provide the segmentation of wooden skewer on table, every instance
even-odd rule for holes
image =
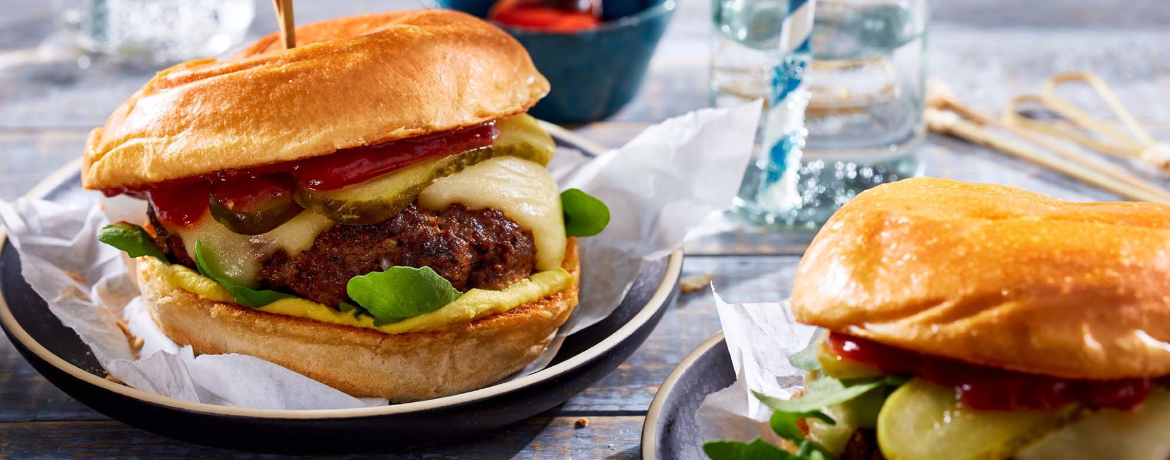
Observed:
[[[933,131],[958,137],[993,148],[1051,169],[1132,200],[1156,202],[1170,204],[1170,191],[1130,174],[1115,170],[1109,165],[1090,159],[1067,150],[1034,132],[979,113],[958,102],[938,83],[929,92],[925,118],[928,128]],[[988,127],[999,128],[1056,154],[1047,153],[1036,147],[988,129]]]
[[[1071,72],[1056,75],[1045,83],[1041,98],[1047,105],[1065,117],[1084,127],[1097,131],[1122,144],[1130,144],[1139,146],[1154,144],[1154,140],[1124,107],[1116,96],[1104,81],[1094,74],[1082,72]],[[1056,97],[1055,88],[1059,85],[1075,81],[1081,81],[1090,85],[1114,112],[1136,139],[1132,139],[1113,127],[1097,120],[1088,114],[1072,105]]]
[[[1040,95],[1026,95],[1015,98],[1008,104],[1003,116],[1006,123],[1076,143],[1102,153],[1144,160],[1164,170],[1170,171],[1170,146],[1156,141],[1136,120],[1123,105],[1104,80],[1095,74],[1083,72],[1071,72],[1056,75],[1047,81]],[[1114,113],[1130,133],[1130,136],[1118,129],[1095,118],[1088,113],[1057,97],[1056,88],[1061,85],[1076,82],[1087,84]],[[1020,114],[1019,106],[1026,103],[1039,103],[1083,129],[1097,133],[1110,143],[1052,123],[1031,119]]]

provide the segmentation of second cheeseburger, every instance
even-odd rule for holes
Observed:
[[[283,50],[274,34],[229,59],[194,61],[162,71],[90,134],[82,174],[84,187],[146,199],[150,206],[139,224],[122,222],[103,229],[99,238],[137,258],[139,286],[153,319],[168,336],[198,353],[241,353],[266,359],[356,396],[386,397],[395,402],[434,398],[484,387],[524,367],[540,354],[577,304],[577,237],[597,234],[609,219],[604,204],[574,189],[562,195],[546,168],[555,148],[551,137],[525,112],[550,90],[521,45],[504,32],[471,16],[449,11],[419,11],[347,17],[298,27],[298,48]]]
[[[1074,203],[1002,186],[920,178],[884,185],[858,195],[831,218],[810,246],[798,268],[791,305],[797,321],[826,328],[827,334],[804,357],[803,367],[811,371],[802,398],[772,403],[782,416],[804,420],[806,435],[842,460],[1168,460],[1170,452],[1170,296],[1166,281],[1170,276],[1170,206],[1152,203]]]

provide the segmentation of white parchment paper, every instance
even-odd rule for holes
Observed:
[[[271,409],[337,409],[386,404],[385,400],[355,398],[265,360],[236,354],[195,356],[190,347],[180,347],[161,333],[146,312],[122,252],[96,241],[96,231],[111,221],[125,220],[135,222],[144,220],[145,204],[125,197],[107,201],[94,192],[92,199],[64,204],[22,198],[12,203],[0,202],[0,218],[20,256],[25,279],[48,304],[51,312],[93,349],[95,357],[111,375],[133,387],[184,400],[223,405]],[[581,240],[582,275],[580,304],[543,356],[516,375],[522,376],[546,367],[565,337],[605,318],[618,306],[645,260],[661,257],[678,247],[687,233],[713,212],[729,207],[750,157],[760,110],[759,101],[731,109],[702,109],[653,126],[626,145],[590,161],[577,153],[560,151],[550,168],[564,188],[579,188],[606,202],[612,213],[610,225],[599,235]],[[121,318],[144,343],[137,360],[117,323]]]
[[[758,437],[775,443],[780,441],[767,424],[772,411],[758,401],[750,392],[755,391],[774,397],[789,398],[803,385],[803,372],[789,364],[789,356],[808,347],[817,328],[795,322],[789,302],[732,304],[725,303],[716,293],[714,298],[727,345],[737,378],[732,386],[708,396],[700,406],[695,416],[703,440],[735,440],[748,442]]]

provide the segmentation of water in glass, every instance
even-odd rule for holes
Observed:
[[[254,0],[56,0],[62,24],[77,46],[91,59],[118,64],[148,67],[219,55],[242,41],[255,15]]]
[[[886,182],[919,175],[923,166],[916,151],[925,135],[922,120],[925,80],[924,50],[928,0],[816,0],[814,27],[808,48],[812,60],[809,75],[797,96],[783,102],[789,110],[788,120],[800,120],[802,128],[781,142],[792,145],[783,164],[777,164],[766,135],[776,116],[766,117],[757,139],[760,153],[747,172],[734,208],[754,222],[773,226],[817,228],[839,207],[860,192]],[[727,106],[759,98],[768,99],[770,69],[783,59],[809,59],[797,53],[779,54],[751,43],[757,32],[771,30],[768,25],[783,23],[785,0],[759,0],[743,4],[734,0],[716,0],[714,20],[717,29],[712,70],[711,99],[716,106]]]

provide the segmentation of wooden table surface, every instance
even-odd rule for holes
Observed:
[[[1158,137],[1170,141],[1170,9],[1160,0],[942,0],[935,3],[929,47],[930,73],[950,85],[960,98],[985,112],[996,112],[1011,95],[1037,90],[1044,79],[1057,72],[1088,69],[1105,76],[1138,119]],[[107,114],[149,78],[151,72],[77,67],[75,58],[61,52],[48,2],[0,0],[0,199],[13,200],[52,171],[79,156],[88,129],[103,124]],[[386,457],[390,458],[533,458],[546,459],[639,458],[642,420],[660,382],[690,350],[720,329],[709,292],[683,295],[641,349],[601,382],[548,413],[480,439]],[[49,384],[19,357],[7,340],[0,337],[0,458],[273,458],[277,457],[218,450],[167,439],[123,425],[82,406]],[[606,146],[618,146],[651,124],[707,105],[710,1],[680,0],[678,12],[656,55],[642,91],[630,106],[607,121],[576,128],[579,133]],[[712,274],[721,294],[729,301],[772,301],[786,298],[800,253],[800,238],[734,227],[689,241],[684,274]],[[932,136],[923,150],[928,175],[964,180],[1002,183],[1073,200],[1107,200],[1115,197],[1041,168],[955,140]],[[302,22],[355,13],[414,6],[403,2],[371,1],[334,2],[298,0],[296,17]],[[270,1],[257,0],[257,17],[250,38],[276,29]],[[581,417],[590,421],[584,429],[573,426]],[[1137,172],[1155,177],[1152,172],[1137,167]]]

